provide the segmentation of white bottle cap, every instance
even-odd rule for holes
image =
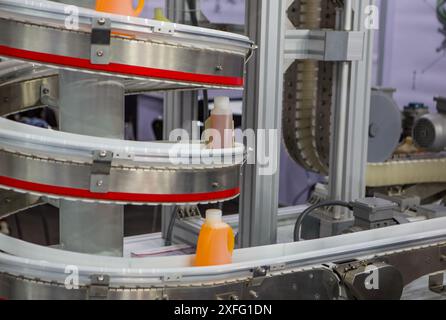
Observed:
[[[230,106],[230,101],[229,97],[221,96],[214,98],[214,109],[212,110],[212,114],[217,115],[232,115],[232,110]]]
[[[210,209],[206,211],[206,222],[211,224],[218,223],[222,222],[222,218],[223,214],[221,210],[215,209]]]

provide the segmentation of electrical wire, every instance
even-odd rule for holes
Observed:
[[[177,216],[178,208],[178,206],[175,206],[172,211],[166,236],[165,242],[165,246],[170,246],[172,245],[173,231],[175,224]]]
[[[304,219],[314,211],[320,208],[333,207],[337,206],[338,207],[344,207],[350,209],[348,210],[353,210],[353,206],[352,203],[350,203],[342,201],[325,201],[307,208],[298,218],[295,225],[294,232],[294,241],[297,242],[302,240],[301,235],[302,231],[302,227]]]
[[[197,8],[197,4],[196,0],[187,0],[187,2],[189,9],[191,20],[193,26],[198,26],[199,22],[198,21]]]

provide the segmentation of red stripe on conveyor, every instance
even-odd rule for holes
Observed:
[[[142,203],[184,203],[199,202],[223,200],[237,196],[240,192],[240,188],[235,188],[229,190],[205,193],[177,194],[145,194],[123,193],[114,192],[104,193],[94,193],[88,190],[56,186],[47,185],[19,180],[6,177],[0,176],[0,185],[11,188],[26,191],[35,192],[40,194],[60,196],[63,197],[78,198],[86,200],[93,200],[119,202]]]
[[[105,65],[92,64],[89,59],[84,59],[31,51],[4,46],[0,44],[0,54],[9,57],[35,61],[36,62],[47,63],[62,66],[79,68],[83,69],[107,72],[125,75],[129,75],[155,78],[176,81],[190,82],[215,85],[242,87],[244,83],[244,78],[190,73],[152,68],[113,63]]]

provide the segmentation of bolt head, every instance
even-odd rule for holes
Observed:
[[[98,24],[100,25],[104,25],[106,21],[105,18],[101,18],[98,20]]]
[[[223,66],[219,65],[217,66],[216,67],[216,71],[223,71],[224,70]]]
[[[105,53],[101,50],[98,50],[97,52],[97,56],[102,57],[104,54]]]
[[[103,182],[104,181],[100,180],[97,182],[97,186],[99,187],[103,186]]]
[[[99,156],[103,158],[107,156],[107,151],[101,151],[99,155]]]

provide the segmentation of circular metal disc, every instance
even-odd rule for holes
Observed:
[[[370,123],[369,130],[368,153],[368,163],[374,163],[383,162],[391,158],[391,157],[398,145],[401,136],[402,126],[401,113],[396,103],[390,96],[383,93],[374,91],[371,98]]]

